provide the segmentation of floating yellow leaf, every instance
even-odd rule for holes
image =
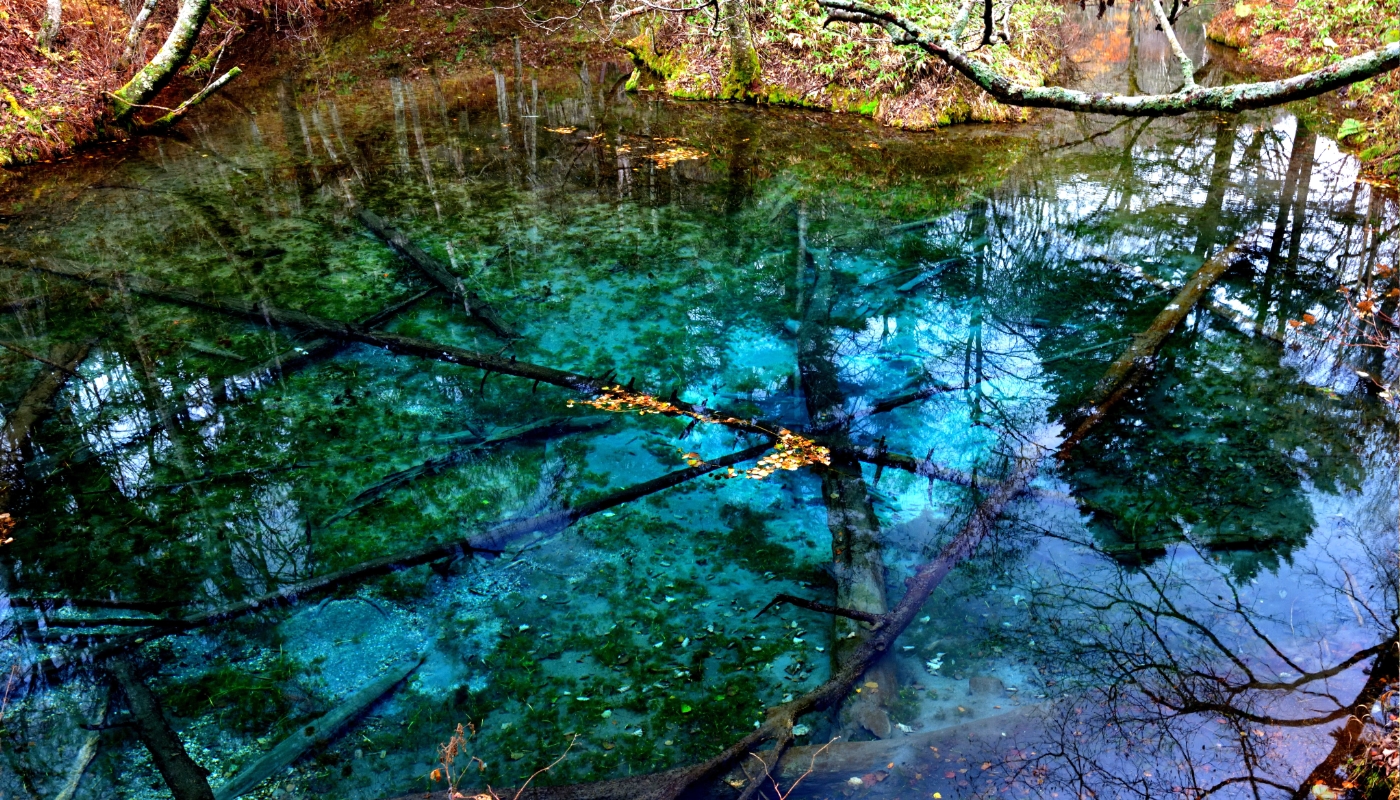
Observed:
[[[661,168],[666,168],[682,161],[697,160],[706,157],[708,153],[688,146],[678,145],[659,153],[647,154],[645,157],[653,161]]]

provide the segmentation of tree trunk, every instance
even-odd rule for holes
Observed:
[[[719,0],[721,12],[725,22],[725,39],[727,51],[724,74],[721,79],[720,97],[724,99],[743,99],[747,97],[752,86],[759,79],[760,67],[757,54],[754,48],[744,0]]]
[[[153,761],[164,778],[175,800],[215,800],[207,780],[208,770],[199,765],[189,756],[180,739],[165,717],[157,699],[137,674],[135,667],[126,658],[117,658],[109,662],[108,669],[125,696],[131,713],[132,727],[150,752]]]
[[[47,0],[45,16],[41,22],[37,43],[39,48],[47,50],[53,49],[59,37],[61,26],[61,17],[62,13],[61,0]]]
[[[1108,369],[1086,398],[1067,421],[1066,428],[1072,431],[1059,448],[1058,458],[1064,459],[1136,384],[1155,364],[1158,349],[1204,295],[1228,270],[1235,260],[1238,241],[1205,262],[1183,288],[1157,316],[1147,330],[1135,336],[1133,343]]]
[[[117,66],[119,70],[125,70],[137,56],[137,49],[149,19],[157,4],[158,0],[144,0],[143,4],[134,18],[126,38],[124,49]]]
[[[188,60],[211,6],[211,0],[182,0],[176,20],[165,42],[155,56],[131,80],[111,95],[115,123],[122,127],[128,127],[137,108],[147,103],[174,78],[178,69]]]

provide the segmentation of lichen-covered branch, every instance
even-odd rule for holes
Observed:
[[[899,15],[858,0],[818,0],[831,20],[875,25],[887,31],[896,45],[915,46],[946,63],[1001,102],[1009,105],[1125,116],[1155,117],[1179,115],[1199,111],[1236,112],[1262,108],[1314,97],[1400,67],[1400,42],[1346,59],[1314,71],[1285,79],[1207,88],[1192,84],[1173,94],[1124,95],[1020,84],[962,50],[957,41],[967,20],[960,14],[948,38],[939,38]]]
[[[178,122],[187,112],[237,77],[241,74],[242,70],[238,67],[234,67],[183,102],[177,107],[163,116],[151,122],[144,123],[139,126],[142,132],[157,132],[168,129]]]

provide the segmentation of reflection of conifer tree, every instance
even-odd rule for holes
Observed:
[[[833,569],[837,584],[835,603],[839,607],[880,614],[887,610],[882,538],[880,528],[859,464],[849,452],[842,454],[841,445],[847,442],[844,421],[846,398],[838,379],[837,329],[830,317],[836,300],[835,274],[826,258],[807,253],[807,265],[814,273],[811,292],[798,334],[798,366],[809,418],[815,427],[836,426],[831,467],[822,471],[821,491],[832,539]],[[877,685],[849,699],[842,711],[842,725],[849,732],[863,729],[883,738],[891,733],[891,724],[885,708],[898,692],[893,662],[887,658],[867,671],[866,681]],[[870,635],[867,629],[849,618],[833,617],[833,671]],[[805,209],[799,209],[801,221],[805,221]],[[799,272],[799,284],[806,278]]]

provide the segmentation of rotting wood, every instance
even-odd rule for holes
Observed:
[[[8,507],[10,494],[18,482],[20,469],[25,457],[25,450],[35,429],[53,410],[52,403],[66,383],[68,376],[74,374],[89,352],[90,344],[59,343],[53,346],[46,360],[55,366],[38,374],[0,429],[0,512]]]
[[[288,605],[337,588],[362,582],[370,578],[445,559],[460,557],[471,553],[498,554],[508,545],[532,533],[558,533],[581,519],[685,483],[709,473],[761,456],[770,446],[767,442],[691,467],[674,471],[577,505],[534,516],[497,523],[475,535],[443,543],[427,545],[402,553],[386,556],[290,585],[254,598],[234,602],[215,609],[185,616],[166,624],[118,636],[86,650],[87,659],[95,661],[112,657],[163,636],[193,630],[254,613]],[[34,665],[32,672],[56,676],[68,661],[50,659]]]
[[[1163,343],[1204,295],[1233,265],[1242,245],[1241,239],[1208,259],[1156,317],[1148,328],[1135,336],[1133,342],[1109,367],[1066,423],[1066,429],[1073,432],[1062,442],[1057,457],[1063,460],[1068,457],[1069,452],[1093,430],[1134,387],[1143,375],[1155,366],[1157,353]]]
[[[152,760],[163,777],[175,800],[215,800],[207,780],[208,771],[190,757],[178,735],[170,725],[155,695],[146,685],[132,662],[125,657],[108,660],[106,667],[125,697],[131,714],[131,724],[138,737],[150,752]]]
[[[261,783],[290,766],[309,750],[326,745],[335,739],[351,721],[359,716],[412,674],[425,660],[420,656],[400,662],[383,676],[363,687],[345,699],[332,711],[302,726],[224,784],[214,794],[215,800],[234,800],[253,790]]]
[[[396,471],[380,479],[345,502],[340,509],[325,519],[317,528],[325,528],[378,501],[399,487],[423,477],[429,477],[463,463],[477,453],[510,443],[559,437],[598,429],[610,423],[615,418],[603,415],[584,417],[554,417],[500,431],[458,447],[445,455],[429,459],[404,469]]]
[[[367,228],[384,241],[452,297],[463,301],[468,314],[479,321],[500,339],[507,340],[522,338],[506,326],[492,307],[474,291],[467,290],[462,280],[450,272],[443,264],[421,249],[399,230],[368,209],[361,208],[356,211],[357,217]]]

